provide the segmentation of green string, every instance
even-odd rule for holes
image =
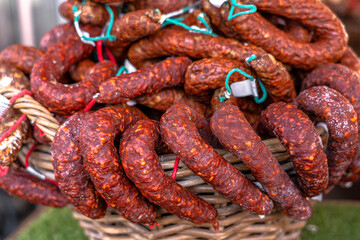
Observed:
[[[127,75],[129,73],[127,69],[126,70],[125,66],[121,66],[118,71],[116,75],[117,76],[123,74],[124,71]]]
[[[180,22],[184,20],[186,18],[182,17],[180,18],[174,18],[172,19]],[[170,24],[172,23],[168,22],[165,21],[162,26],[163,27],[167,26],[168,25],[172,25]]]
[[[216,34],[208,31],[203,30],[190,27],[183,23],[173,19],[168,19],[170,18],[166,19],[164,23],[167,23],[167,25],[172,24],[179,26],[187,30],[201,33],[210,35],[215,37],[219,35]]]
[[[104,36],[91,37],[81,36],[84,40],[91,41],[96,41],[108,39],[110,41],[115,41],[116,39],[116,37],[110,34],[113,26],[114,20],[114,14],[111,8],[108,4],[104,4],[105,7],[108,12],[110,17],[109,21],[109,25],[106,32],[106,35]],[[78,10],[78,6],[75,6],[74,4],[73,9],[73,10],[75,14]],[[78,16],[75,16],[74,21],[78,22],[80,17],[80,13]],[[82,1],[82,5],[84,5],[86,2],[87,1]]]
[[[246,62],[249,63],[253,60],[256,59],[257,56],[254,54],[252,55],[246,59]]]
[[[205,27],[206,27],[209,32],[212,32],[212,29],[208,23],[205,19],[204,17],[207,15],[204,13],[201,14],[198,14],[200,15],[196,18],[199,19],[202,23]]]
[[[243,4],[239,4],[235,1],[237,0],[231,0],[232,6],[231,6],[228,18],[228,20],[230,20],[238,16],[242,15],[249,14],[253,13],[257,11],[257,7],[255,5],[251,4],[246,4],[248,5]],[[248,11],[238,12],[240,13],[233,14],[234,12],[235,7],[243,8],[244,9],[248,9]]]

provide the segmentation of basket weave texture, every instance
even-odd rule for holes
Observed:
[[[289,240],[300,239],[301,230],[306,225],[306,221],[293,220],[286,216],[281,209],[275,207],[271,214],[261,217],[250,213],[233,204],[213,190],[211,186],[205,183],[182,163],[180,161],[176,178],[177,182],[216,207],[219,213],[218,218],[220,226],[220,232],[215,232],[211,224],[198,225],[181,219],[169,213],[164,209],[159,208],[156,221],[159,225],[149,229],[148,225],[132,223],[121,217],[119,213],[110,207],[105,217],[97,220],[93,220],[75,211],[73,215],[78,220],[86,235],[91,239],[103,239],[116,240],[135,239],[140,240],[151,239],[174,240],[197,239],[227,239],[268,240],[272,239]],[[18,99],[13,106],[27,115],[51,140],[55,136],[59,123],[50,113],[30,96],[25,96]],[[51,146],[41,145],[36,147],[30,156],[29,162],[32,167],[50,179],[54,179],[53,166],[51,160]],[[296,175],[292,164],[289,160],[289,155],[279,140],[274,138],[262,141],[292,178]],[[251,180],[256,182],[250,171],[241,161],[225,150],[218,149],[219,154],[240,170]],[[176,157],[173,153],[159,156],[160,162],[166,174],[171,175]],[[31,145],[24,145],[19,154],[19,159],[24,162]],[[0,90],[0,94],[10,98],[19,91],[11,89]],[[328,135],[325,129],[320,127],[318,131],[326,148]]]

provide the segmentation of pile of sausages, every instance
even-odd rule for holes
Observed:
[[[235,1],[187,0],[165,1],[149,1],[93,0],[83,3],[79,0],[66,0],[58,10],[70,22],[53,28],[41,39],[40,48],[12,45],[0,52],[0,88],[10,87],[31,90],[33,97],[57,117],[62,124],[52,142],[26,121],[1,142],[1,166],[8,167],[8,173],[0,177],[0,186],[10,193],[35,203],[61,207],[69,202],[80,212],[93,219],[102,218],[108,206],[114,208],[125,218],[134,223],[155,224],[158,206],[179,217],[197,224],[210,223],[218,229],[217,208],[180,185],[163,171],[159,161],[159,154],[173,153],[192,171],[232,203],[257,215],[269,214],[275,206],[281,207],[287,216],[300,220],[309,219],[313,211],[307,199],[330,190],[334,185],[360,179],[360,153],[358,130],[360,107],[360,60],[347,44],[348,36],[342,23],[324,4],[316,0],[243,0],[242,4],[255,5],[258,11],[246,15]],[[31,138],[40,143],[51,145],[55,177],[58,187],[47,181],[37,178],[26,172],[17,160],[17,154],[23,142]],[[290,178],[261,140],[276,136],[287,150],[296,173],[296,178]],[[256,103],[253,96],[237,98],[227,92],[226,85],[247,80],[251,75],[260,93],[269,95],[263,103]],[[74,19],[80,22],[81,30],[93,36],[102,35],[111,16],[107,7],[116,13],[110,34],[117,39],[103,39],[97,48],[83,41],[73,23]],[[246,164],[259,184],[255,184],[217,153],[216,148],[224,148]],[[196,10],[182,13],[182,22],[191,29],[164,23],[171,12],[195,5]],[[20,117],[11,107],[1,118],[0,133],[4,132]],[[320,122],[328,127],[329,139],[325,150],[315,125]],[[138,69],[131,73],[115,74],[125,59]],[[101,48],[106,48],[109,60],[115,55],[116,61],[103,60]],[[213,34],[199,33],[192,29],[206,29]],[[78,19],[74,13],[74,6],[80,9]],[[234,68],[244,72],[228,75]],[[126,13],[117,14],[119,9],[126,9]],[[89,104],[95,101],[95,106],[90,110]],[[260,81],[266,90],[261,92]],[[130,100],[138,105],[129,106]]]

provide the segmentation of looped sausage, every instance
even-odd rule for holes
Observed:
[[[301,193],[271,153],[262,142],[260,138],[252,129],[240,110],[236,106],[228,105],[223,105],[219,110],[215,112],[211,120],[211,129],[225,148],[243,161],[250,169],[252,173],[272,200],[283,208],[285,213],[292,218],[302,220],[310,218],[312,211],[311,205],[301,194]]]
[[[160,164],[159,157],[154,149],[161,143],[160,134],[160,127],[158,122],[141,120],[133,126],[125,131],[120,144],[120,156],[123,167],[127,175],[145,197],[150,201],[162,207],[181,218],[198,224],[207,223],[213,223],[216,227],[218,224],[216,219],[217,215],[217,211],[215,207],[203,200],[193,193],[176,183],[176,181],[169,176],[165,174]]]
[[[261,115],[261,121],[269,130],[273,131],[276,136],[282,143],[290,154],[290,159],[293,163],[295,170],[297,173],[297,181],[299,186],[305,195],[310,197],[318,195],[326,189],[329,177],[328,165],[326,156],[323,150],[323,145],[319,135],[311,120],[310,120],[306,114],[299,110],[293,105],[282,102],[278,102],[270,105]]]
[[[80,141],[79,136],[83,128],[85,117],[91,113],[86,112],[78,112],[73,115],[59,128],[52,144],[52,153],[55,178],[63,194],[64,194],[77,211],[79,211],[88,217],[93,219],[102,218],[105,214],[107,206],[105,201],[101,197],[95,188],[83,166],[83,160],[80,154]]]
[[[293,0],[284,2],[279,0],[266,1],[252,0],[244,0],[242,4],[252,4],[256,5],[258,9],[273,14],[283,16],[287,18],[299,21],[303,25],[314,30],[317,37],[317,41],[309,43],[299,42],[292,38],[285,32],[277,28],[258,13],[245,14],[234,18],[232,20],[228,20],[231,3],[227,4],[223,4],[220,10],[222,19],[227,27],[240,34],[241,38],[263,48],[282,62],[291,64],[293,66],[304,69],[311,69],[320,64],[335,62],[340,59],[347,47],[348,37],[344,27],[342,23],[329,8],[319,1],[311,0]],[[235,8],[234,14],[240,12],[239,8]]]
[[[20,70],[27,74],[31,73],[34,66],[44,54],[41,50],[34,47],[17,44],[13,44],[15,45],[11,45],[4,49],[0,52],[0,63],[5,63],[14,66]]]
[[[254,213],[263,215],[268,213],[273,209],[273,204],[267,195],[262,192],[235,167],[230,164],[205,142],[198,132],[199,122],[204,118],[189,107],[185,105],[178,104],[171,107],[161,118],[161,131],[163,140],[173,151],[195,174],[200,176],[203,180],[211,185],[215,190],[235,204],[240,206],[247,210]],[[205,119],[203,127],[210,127]]]
[[[354,71],[347,67],[339,64],[329,64],[318,67],[314,70],[303,80],[302,85],[302,89],[307,89],[314,86],[327,86],[334,89],[340,93],[349,100],[357,114],[358,118],[357,122],[359,127],[360,121],[359,117],[360,115],[360,98],[359,94],[360,90],[360,78]],[[349,174],[355,174],[360,172],[360,142],[358,142],[357,150],[351,164],[349,168]]]
[[[191,60],[186,57],[179,57],[175,58],[169,58],[163,61],[147,67],[138,70],[138,71],[128,74],[122,74],[109,79],[100,85],[100,94],[98,98],[98,102],[111,104],[122,103],[142,95],[154,93],[162,89],[179,85],[179,84],[183,83],[185,71],[189,64],[191,64]]]
[[[9,168],[7,175],[0,177],[0,187],[11,195],[21,198],[34,204],[46,205],[47,206],[59,208],[66,206],[68,202],[57,187],[49,181],[42,180],[32,175],[16,165],[12,164]]]
[[[313,87],[305,90],[300,93],[297,99],[297,106],[308,115],[311,114],[321,118],[326,124],[329,130],[329,139],[327,148],[325,152],[328,158],[329,172],[329,179],[328,188],[338,183],[348,167],[356,150],[358,142],[358,132],[357,115],[352,105],[345,97],[335,90],[332,89],[325,86],[320,86],[318,87]]]
[[[80,134],[80,144],[81,154],[83,158],[85,170],[89,173],[91,179],[96,189],[109,205],[119,211],[123,217],[134,223],[147,223],[152,224],[156,216],[155,208],[146,200],[129,180],[126,176],[119,162],[117,150],[114,145],[115,136],[123,131],[137,121],[132,114],[120,107],[105,107],[91,114],[85,118],[83,128]]]

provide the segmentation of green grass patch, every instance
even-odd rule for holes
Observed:
[[[77,220],[73,218],[71,210],[67,208],[59,209],[52,208],[45,211],[40,217],[35,220],[24,230],[17,236],[16,240],[74,240],[72,239],[81,240],[88,240],[84,234],[82,229],[79,225]]]
[[[360,239],[360,204],[353,202],[345,202],[347,201],[336,202],[330,201],[332,202],[326,202],[318,203],[314,205],[314,212],[312,217],[308,221],[307,226],[303,229],[302,234],[302,240],[356,240]]]

